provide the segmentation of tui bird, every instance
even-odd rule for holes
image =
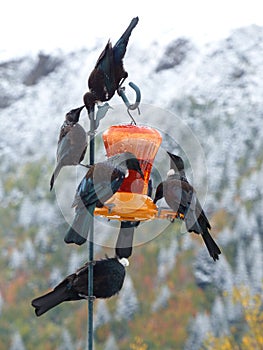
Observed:
[[[219,248],[211,236],[209,232],[211,228],[210,224],[205,214],[197,197],[194,188],[189,183],[186,177],[184,169],[184,163],[181,157],[167,152],[170,157],[170,169],[167,174],[167,179],[159,184],[156,191],[154,202],[155,204],[160,198],[164,197],[168,205],[179,214],[183,215],[188,232],[194,232],[197,234],[201,234],[210,255],[214,261],[218,260],[221,253]]]
[[[50,190],[52,190],[55,181],[60,171],[63,166],[76,165],[80,163],[84,158],[86,152],[87,146],[86,133],[83,127],[77,123],[79,119],[80,113],[84,106],[72,110],[66,114],[65,120],[61,128],[58,142],[57,151],[57,164],[51,178],[50,183]]]
[[[95,207],[102,207],[107,200],[117,191],[123,182],[123,181],[129,174],[129,170],[134,170],[138,172],[143,179],[144,177],[143,173],[140,167],[138,159],[131,152],[125,152],[113,156],[103,162],[98,163],[90,167],[87,173],[78,186],[74,201],[71,207],[75,207],[75,216],[72,225],[68,230],[64,239],[65,243],[74,243],[80,245],[86,241],[90,227],[91,221]]]
[[[84,102],[89,114],[94,110],[95,103],[99,101],[103,102],[110,100],[126,78],[128,77],[128,73],[124,70],[123,63],[123,59],[126,52],[126,48],[132,31],[138,23],[139,17],[134,17],[129,26],[117,42],[113,47],[109,39],[105,48],[99,57],[94,69],[89,76],[88,83],[89,91],[83,97]]]
[[[128,258],[131,256],[132,252],[133,244],[133,240],[135,228],[139,226],[140,225],[140,221],[122,221],[121,224],[115,248],[115,253],[118,258]],[[153,180],[149,179],[148,186],[147,194],[150,198],[152,195],[152,181]]]
[[[65,301],[72,301],[84,299],[88,299],[88,273],[90,265],[93,264],[93,297],[98,298],[109,298],[119,292],[122,288],[125,276],[125,266],[129,265],[128,259],[108,258],[105,259],[89,262],[72,274],[68,276],[54,288],[54,290],[33,300],[31,304],[35,309],[35,315],[40,316],[52,308]]]
[[[122,258],[126,258],[126,259],[130,257],[132,253],[133,241],[135,227],[139,227],[140,221],[122,221],[121,224],[115,248],[115,252],[117,257],[121,259]]]

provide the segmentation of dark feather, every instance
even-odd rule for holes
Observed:
[[[91,263],[87,263],[74,273],[68,276],[50,292],[33,300],[32,305],[35,309],[36,316],[39,316],[56,306],[65,301],[72,301],[84,299],[88,298],[88,273]],[[117,258],[108,258],[92,262],[93,266],[93,296],[97,298],[109,298],[116,294],[121,290],[125,276],[125,267],[121,264]]]
[[[94,68],[89,77],[88,82],[89,91],[83,97],[84,102],[89,114],[97,101],[105,102],[111,99],[126,77],[127,79],[128,73],[124,69],[123,64],[123,60],[131,33],[138,22],[138,16],[132,20],[132,21],[124,33],[113,47],[109,40],[99,57]]]
[[[122,258],[128,258],[131,256],[132,252],[133,244],[133,240],[135,227],[138,227],[140,223],[139,221],[122,221],[121,224],[115,248],[115,252],[117,257],[121,259]]]
[[[138,160],[134,155],[128,152],[126,152],[113,156],[103,162],[98,163],[90,168],[78,187],[72,206],[75,207],[75,217],[72,225],[67,232],[64,240],[67,243],[74,243],[79,245],[83,244],[86,240],[89,232],[91,221],[95,207],[101,207],[120,187],[124,180],[128,170],[135,170],[143,176]]]
[[[66,166],[77,165],[84,159],[87,147],[87,139],[86,133],[83,127],[77,123],[80,113],[84,106],[83,106],[67,113],[66,118],[60,130],[60,132],[57,149],[57,164],[53,173],[51,177],[50,184],[50,190],[52,190],[55,181],[62,167]]]
[[[163,197],[164,197],[170,208],[179,214],[183,214],[186,227],[189,232],[194,232],[201,235],[208,250],[210,255],[214,260],[218,260],[221,253],[219,248],[211,236],[209,232],[211,228],[210,224],[205,214],[197,197],[194,188],[189,183],[185,174],[183,160],[179,157],[168,152],[171,159],[170,167],[174,171],[170,171],[166,180],[158,185],[155,196],[154,203]]]

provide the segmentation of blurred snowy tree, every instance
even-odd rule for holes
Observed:
[[[111,319],[111,316],[107,306],[107,302],[106,301],[102,299],[98,299],[96,303],[96,311],[94,317],[94,329],[95,329],[103,325],[108,323]]]
[[[17,330],[12,337],[10,349],[8,350],[26,350],[25,346],[24,345],[23,341],[19,332]]]
[[[228,321],[226,316],[227,312],[225,308],[225,306],[221,297],[216,297],[216,298],[213,304],[210,317],[210,320],[214,336],[218,336],[227,335],[229,332],[229,326]]]
[[[262,290],[263,272],[263,251],[262,242],[260,236],[257,232],[254,232],[253,236],[251,238],[251,242],[249,246],[248,245],[247,260],[249,275],[250,285],[252,292],[258,293]]]
[[[120,292],[117,300],[116,307],[115,318],[118,320],[128,320],[132,318],[132,317],[138,309],[139,307],[138,301],[136,296],[136,292],[131,278],[130,275],[127,274],[121,291]]]
[[[27,238],[23,244],[24,248],[23,250],[24,250],[23,254],[26,260],[29,261],[34,261],[34,260],[36,256],[35,252],[35,248],[31,239],[29,238]]]
[[[84,258],[86,258],[85,254],[80,254],[80,253],[73,250],[70,254],[68,261],[68,263],[67,274],[71,274],[73,273],[83,265],[84,265]]]
[[[171,295],[171,292],[168,286],[167,285],[163,285],[160,290],[158,295],[152,306],[152,311],[155,312],[162,308],[166,307],[169,299]]]
[[[237,251],[236,261],[235,266],[236,266],[235,270],[235,274],[234,278],[235,282],[235,285],[239,286],[242,285],[248,285],[249,283],[249,275],[246,263],[246,257],[245,248],[243,244],[239,242],[238,244]]]
[[[203,313],[199,313],[193,321],[190,327],[190,334],[186,343],[185,346],[184,350],[200,350],[201,347],[203,342],[212,330],[210,321],[209,316]]]
[[[61,272],[60,268],[56,267],[53,267],[50,273],[49,278],[49,285],[52,289],[53,288],[64,279],[64,278]]]
[[[14,248],[11,253],[9,259],[9,265],[11,269],[15,269],[15,270],[19,268],[23,265],[24,261],[24,254],[16,248]]]
[[[104,346],[104,350],[119,350],[118,346],[117,345],[116,341],[113,335],[114,334],[110,334]]]
[[[73,345],[73,344],[69,331],[67,329],[63,329],[62,334],[62,341],[60,347],[59,345],[59,350],[73,350],[77,348]]]
[[[161,248],[158,255],[157,261],[158,267],[157,274],[157,278],[158,282],[163,282],[168,274],[174,269],[174,266],[176,262],[176,256],[178,249],[178,243],[176,238],[173,238],[170,243],[169,247],[168,248],[164,247]]]

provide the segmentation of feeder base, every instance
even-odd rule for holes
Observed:
[[[124,192],[116,192],[105,204],[102,208],[96,208],[94,214],[94,215],[107,217],[108,219],[124,221],[144,221],[154,219],[158,213],[158,210],[156,206],[153,202],[151,198],[146,195],[136,193]]]

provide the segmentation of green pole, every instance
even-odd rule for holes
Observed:
[[[88,350],[93,350],[93,297],[92,299],[93,293],[93,264],[90,264],[88,272],[88,297],[89,295],[88,302]],[[93,165],[95,161],[95,127],[94,106],[89,114],[90,122],[89,144],[90,150],[90,165]],[[94,259],[94,216],[91,219],[91,224],[90,228],[88,245],[89,255],[89,260],[91,263]]]

